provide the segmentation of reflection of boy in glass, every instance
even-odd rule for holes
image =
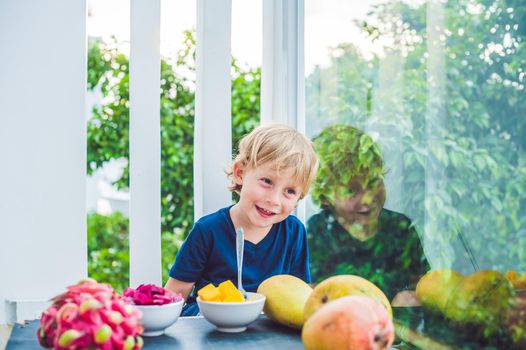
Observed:
[[[398,292],[413,289],[419,277],[429,269],[418,235],[409,218],[404,215],[383,208],[386,196],[383,180],[385,174],[380,150],[370,137],[358,129],[345,125],[334,125],[323,130],[314,140],[314,146],[320,159],[320,168],[312,190],[313,201],[321,206],[321,211],[310,218],[307,225],[313,279],[317,281],[336,274],[350,274],[359,275],[378,285],[391,300]]]

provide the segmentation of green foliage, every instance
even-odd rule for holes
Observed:
[[[89,254],[88,275],[100,282],[110,283],[120,294],[129,284],[129,220],[117,211],[107,216],[91,212],[88,216],[88,250]],[[173,262],[172,253],[180,248],[181,243],[184,238],[181,234],[171,234],[167,232],[163,232],[161,237],[162,245],[162,265],[164,270],[168,270],[171,266]]]
[[[128,287],[129,276],[128,227],[128,219],[124,217],[121,213],[116,212],[110,216],[105,216],[93,213],[88,215],[87,225],[88,227],[88,275],[99,282],[110,283],[118,292],[122,292],[124,288]]]
[[[232,142],[233,148],[232,155],[237,154],[237,144],[243,136],[249,132],[259,124],[260,94],[261,68],[252,69],[243,69],[234,58],[232,66],[233,72],[231,109],[232,107],[232,132],[233,138]]]
[[[316,180],[313,185],[312,191],[312,197],[316,204],[330,205],[335,202],[335,197],[346,198],[354,195],[350,180],[359,179],[362,188],[370,188],[373,183],[383,180],[384,173],[382,155],[378,147],[371,137],[355,127],[342,124],[334,124],[321,132],[313,141],[313,145],[320,159],[320,164]]]
[[[168,271],[182,242],[193,224],[193,150],[195,71],[195,39],[193,33],[185,32],[183,47],[175,61],[161,60],[161,213],[163,252],[163,280],[166,280]],[[120,158],[129,159],[129,66],[128,57],[117,50],[115,43],[107,43],[97,40],[89,42],[88,59],[88,88],[101,92],[103,97],[102,104],[94,107],[92,116],[88,122],[88,175],[111,160]],[[234,59],[232,67],[233,74],[232,87],[233,140],[234,144],[247,132],[257,125],[259,120],[260,69],[249,69],[240,67]],[[124,189],[128,188],[129,172],[126,166],[123,176],[115,182],[115,186]],[[127,284],[127,274],[121,276],[118,285]],[[112,264],[113,256],[108,258],[107,264]],[[104,249],[95,245],[92,250]],[[118,247],[127,251],[127,247]]]
[[[331,65],[316,68],[306,81],[307,125],[313,137],[327,125],[344,122],[377,133],[384,153],[397,157],[387,170],[398,175],[387,184],[400,193],[401,209],[412,218],[425,236],[426,250],[434,267],[451,265],[454,260],[461,262],[460,270],[489,269],[526,271],[526,218],[523,214],[526,203],[526,129],[524,87],[526,9],[521,2],[514,0],[492,1],[455,0],[446,2],[423,2],[411,5],[401,2],[389,2],[375,6],[364,21],[357,24],[375,45],[381,47],[384,54],[366,58],[357,46],[344,42],[331,52]],[[429,19],[435,19],[438,25],[430,25]]]

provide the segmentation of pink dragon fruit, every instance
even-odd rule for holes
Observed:
[[[107,350],[113,349],[120,350],[138,350],[142,348],[143,342],[141,335],[144,329],[140,323],[141,312],[126,304],[123,298],[113,290],[110,285],[99,283],[92,279],[81,280],[78,284],[67,287],[67,291],[53,298],[53,303],[42,315],[37,333],[38,339],[41,346],[58,350],[96,349]]]
[[[130,288],[126,288],[123,294],[125,299],[127,303],[137,305],[162,305],[171,303],[176,302],[182,300],[182,295],[179,293],[175,294],[170,291],[158,286],[154,284],[141,284],[136,289]]]

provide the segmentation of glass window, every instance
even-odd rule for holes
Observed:
[[[414,290],[426,270],[444,270],[433,277],[434,292],[427,291],[417,300],[459,324],[484,324],[482,338],[498,329],[511,333],[504,325],[510,310],[508,301],[521,287],[519,280],[526,282],[526,231],[525,221],[526,135],[524,90],[526,59],[524,50],[526,6],[518,1],[372,1],[354,2],[305,0],[305,62],[307,135],[312,138],[321,158],[321,169],[312,192],[308,224],[313,274],[316,280],[343,273],[361,275],[378,285],[391,300],[403,290]],[[452,296],[437,276],[450,282],[460,276]],[[425,298],[435,292],[448,300],[445,306],[433,295],[430,302]],[[472,307],[460,307],[465,300]]]

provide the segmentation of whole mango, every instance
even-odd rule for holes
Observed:
[[[500,330],[505,322],[505,318],[512,305],[515,294],[513,287],[503,274],[492,270],[485,270],[472,273],[460,281],[454,290],[446,305],[445,316],[460,324],[472,324],[477,326],[481,330],[483,335],[488,336],[494,334]]]
[[[380,350],[389,349],[394,339],[394,327],[390,317],[384,306],[373,299],[365,296],[347,296],[326,303],[307,320],[302,331],[302,341],[306,350]]]
[[[416,287],[416,295],[423,306],[443,314],[445,311],[449,300],[452,296],[457,286],[462,280],[464,277],[461,273],[448,269],[440,269],[436,270],[430,271],[421,277]]]
[[[391,318],[392,318],[392,310],[389,301],[383,292],[375,285],[366,279],[359,276],[351,275],[336,275],[328,278],[317,285],[312,292],[305,305],[305,318],[306,320],[320,308],[325,304],[331,301],[345,296],[354,295],[360,295],[369,297],[383,305]]]
[[[264,313],[272,320],[289,327],[299,329],[303,326],[304,320],[304,309],[305,303],[312,291],[312,287],[302,280],[292,275],[275,275],[262,282],[256,291],[266,296],[266,301],[264,307]]]

